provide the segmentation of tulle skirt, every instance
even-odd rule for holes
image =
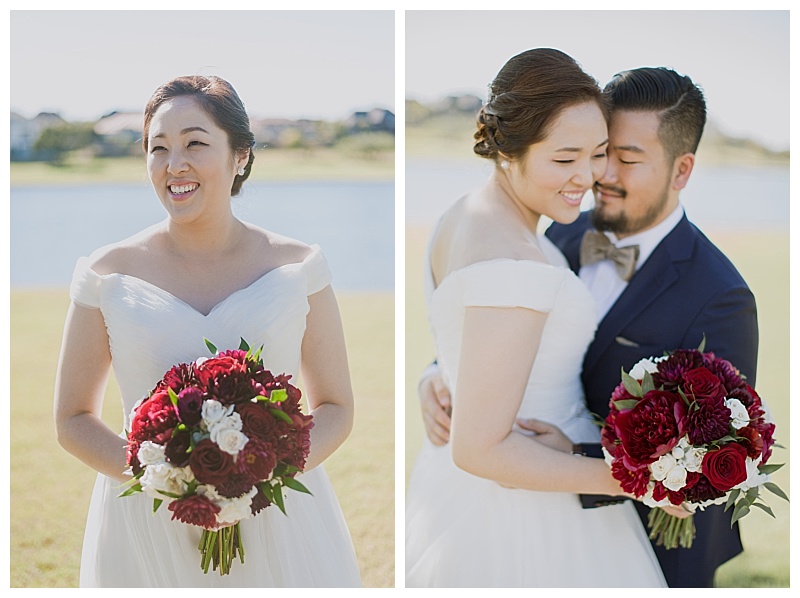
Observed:
[[[262,511],[256,517],[239,522],[246,562],[234,561],[228,575],[220,576],[218,571],[201,572],[198,546],[202,529],[173,520],[165,502],[154,515],[152,499],[143,493],[118,499],[120,488],[118,482],[99,474],[94,487],[85,533],[80,574],[80,587],[360,587],[360,577],[353,545],[334,491],[322,467],[318,467],[298,477],[314,496],[286,490],[286,516],[274,505]]]
[[[409,482],[406,513],[406,587],[662,587],[666,585],[657,560],[640,519],[631,502],[592,509],[582,509],[578,495],[503,488],[495,482],[473,476],[453,465],[449,446],[436,447],[426,441]]]

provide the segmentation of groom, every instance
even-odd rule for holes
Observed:
[[[754,296],[729,260],[686,218],[678,197],[693,171],[695,153],[707,118],[703,94],[689,78],[666,68],[640,68],[617,74],[603,91],[610,103],[608,165],[605,174],[595,185],[595,208],[570,225],[551,224],[546,234],[558,246],[594,296],[597,307],[598,330],[584,358],[582,379],[589,410],[605,418],[611,393],[619,383],[621,367],[629,370],[638,360],[678,348],[697,348],[705,335],[706,349],[738,366],[750,385],[755,386],[758,334]],[[712,587],[716,568],[742,551],[738,525],[730,526],[730,512],[725,513],[720,505],[694,515],[697,534],[691,549],[654,547],[669,587]],[[449,436],[449,396],[438,375],[431,374],[421,380],[420,394],[427,435],[436,444],[444,444]],[[549,437],[549,443],[567,450],[571,443],[557,428],[531,420],[519,424]],[[599,445],[575,446],[572,451],[591,457],[602,457]],[[603,506],[611,497],[582,497],[585,506]],[[650,508],[634,501],[646,527]],[[616,246],[628,255],[614,254]]]

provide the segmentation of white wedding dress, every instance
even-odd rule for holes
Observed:
[[[81,587],[349,587],[361,584],[353,545],[336,497],[323,467],[319,466],[298,477],[314,496],[287,490],[285,496],[286,516],[274,505],[240,524],[246,563],[235,560],[229,574],[221,577],[218,571],[201,572],[198,545],[202,529],[172,519],[166,503],[153,515],[153,500],[143,493],[118,499],[119,482],[98,474],[88,514],[81,562],[80,583]],[[172,365],[210,356],[204,337],[221,349],[237,349],[242,337],[252,346],[264,346],[262,356],[266,367],[275,373],[298,373],[308,305],[307,296],[329,286],[331,275],[322,252],[316,245],[305,261],[276,268],[246,287],[231,294],[205,315],[163,290],[143,280],[123,274],[99,275],[88,267],[88,258],[78,260],[69,294],[77,305],[101,309],[109,336],[114,371],[121,393],[126,430],[129,426],[129,414],[135,403],[147,394]]]
[[[406,587],[645,587],[666,585],[649,541],[632,503],[583,510],[578,495],[511,489],[461,470],[452,462],[450,446],[436,447],[426,439],[409,481],[406,505]],[[552,243],[543,237],[538,240],[550,263],[501,259],[479,262],[452,272],[434,289],[430,269],[426,268],[426,291],[439,368],[452,395],[453,409],[458,410],[457,378],[465,307],[472,306],[524,307],[549,313],[536,357],[518,413],[521,418],[536,418],[559,426],[574,442],[599,442],[599,432],[584,404],[580,375],[583,356],[595,332],[595,311],[591,295]],[[504,400],[502,379],[497,381],[497,393],[487,398],[486,415],[491,416],[491,402]]]

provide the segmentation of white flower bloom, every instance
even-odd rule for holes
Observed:
[[[690,447],[686,449],[682,462],[687,471],[694,472],[701,472],[703,459],[707,451],[707,449],[703,447]]]
[[[677,459],[671,454],[662,455],[657,461],[649,465],[651,471],[654,479],[658,481],[662,481],[666,478],[670,471],[677,466]]]
[[[758,469],[761,460],[760,457],[755,460],[748,457],[745,460],[747,475],[746,480],[733,488],[745,491],[749,489],[763,485],[765,483],[770,481],[771,475],[760,473]]]
[[[601,447],[604,457],[605,463],[610,467],[612,466],[614,458],[612,456],[607,450],[605,447]]]
[[[209,429],[215,424],[229,415],[233,412],[233,405],[226,406],[216,400],[208,399],[202,405],[201,414],[204,422]]]
[[[745,427],[750,423],[750,418],[746,408],[738,399],[732,398],[726,398],[724,402],[731,412],[731,425],[737,430]]]
[[[221,450],[232,455],[238,455],[239,451],[247,444],[248,440],[247,436],[239,430],[234,428],[217,425],[210,430],[211,440],[217,444]]]
[[[645,494],[642,498],[642,502],[646,505],[652,508],[659,507],[668,506],[670,503],[668,498],[666,497],[659,501],[655,501],[653,497],[653,492],[655,485],[651,480],[648,484],[647,490]]]
[[[687,476],[687,472],[685,468],[679,464],[676,464],[676,466],[670,469],[662,483],[667,490],[677,491],[681,490],[686,484]]]
[[[223,496],[221,501],[217,503],[222,510],[217,514],[217,521],[220,525],[229,524],[233,524],[238,521],[252,517],[252,513],[251,506],[252,498],[259,489],[254,486],[249,492],[237,498],[224,498]]]
[[[169,501],[173,499],[161,493],[164,492],[180,495],[184,493],[187,483],[194,479],[190,467],[175,467],[166,462],[162,462],[147,466],[140,480],[143,490],[151,497]]]
[[[165,447],[150,441],[144,441],[140,446],[137,455],[139,463],[143,466],[147,466],[159,463],[165,461]]]
[[[654,373],[657,371],[657,364],[650,358],[646,358],[639,361],[630,371],[630,376],[638,380],[642,380],[645,372]]]

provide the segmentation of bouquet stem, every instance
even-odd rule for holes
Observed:
[[[204,529],[198,547],[201,554],[201,567],[204,573],[208,573],[209,567],[215,570],[219,569],[219,575],[229,574],[233,560],[238,556],[241,563],[244,563],[244,550],[242,546],[239,525],[238,521],[235,525],[215,530]]]
[[[654,508],[649,512],[648,526],[650,529],[649,539],[655,539],[658,546],[662,545],[667,549],[672,549],[680,547],[685,548],[691,548],[696,532],[693,519],[693,515],[683,518],[672,516],[662,509],[658,508]]]

